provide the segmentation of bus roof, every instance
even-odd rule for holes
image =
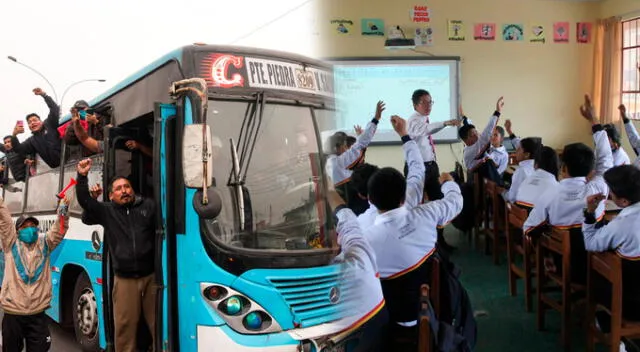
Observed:
[[[164,55],[126,78],[100,95],[89,101],[90,107],[96,107],[104,105],[120,95],[126,95],[128,89],[140,85],[140,90],[133,89],[134,92],[141,93],[141,90],[146,90],[142,96],[148,96],[154,102],[169,102],[169,85],[174,81],[182,79],[202,76],[202,64],[206,59],[207,55],[226,54],[249,58],[255,58],[259,61],[270,59],[300,65],[304,67],[311,67],[324,71],[330,71],[330,65],[324,62],[297,54],[265,49],[236,46],[192,44],[176,49]],[[235,90],[234,94],[251,93],[256,91],[255,87],[249,88],[243,87]],[[61,124],[69,121],[72,116],[68,113],[59,120]],[[148,79],[157,83],[166,83],[165,87],[155,84],[140,84]],[[140,99],[123,99],[129,104],[138,105]],[[143,110],[153,111],[153,105],[147,101]],[[248,68],[243,68],[245,76],[249,76]],[[228,89],[217,89],[229,93],[233,92]],[[161,77],[154,79],[150,78],[156,74]],[[210,87],[210,91],[216,91],[216,88]],[[151,89],[156,94],[148,94]],[[129,116],[129,118],[134,118],[141,115]],[[119,117],[117,123],[123,123]],[[157,73],[163,69],[167,72]],[[257,85],[264,89],[265,85]]]

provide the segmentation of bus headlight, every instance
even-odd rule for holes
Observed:
[[[261,311],[253,311],[244,316],[243,322],[244,326],[249,330],[258,331],[267,326],[271,325],[271,319],[265,312]]]
[[[201,289],[202,295],[206,302],[219,313],[220,317],[232,328],[239,333],[250,334],[262,334],[282,331],[282,329],[276,321],[269,315],[265,309],[244,295],[228,287],[212,284],[201,283]]]
[[[242,312],[246,308],[250,307],[250,304],[247,299],[241,296],[234,295],[228,298],[222,302],[218,305],[219,310],[220,310],[226,314],[231,316],[236,315]]]

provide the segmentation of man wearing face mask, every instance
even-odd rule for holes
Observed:
[[[115,336],[115,350],[119,352],[135,352],[137,327],[142,313],[152,336],[155,342],[155,314],[157,287],[154,279],[155,227],[156,210],[154,201],[135,194],[131,184],[127,178],[118,176],[114,178],[108,186],[107,194],[111,202],[107,203],[97,201],[90,194],[87,175],[91,167],[92,159],[86,159],[79,162],[77,168],[77,181],[76,190],[79,204],[90,217],[93,224],[98,224],[103,226],[111,248],[110,252],[115,273],[113,293]]]
[[[44,236],[39,236],[38,222],[36,218],[28,216],[20,216],[14,225],[9,211],[4,203],[0,198],[0,237],[5,258],[5,265],[3,285],[0,294],[0,305],[5,314],[2,323],[2,352],[15,351],[22,351],[26,341],[26,352],[44,352],[50,350],[51,340],[45,310],[49,308],[52,296],[52,285],[50,265],[50,255],[63,239],[68,227],[68,215],[64,219],[64,228],[60,230],[60,206],[56,221]]]

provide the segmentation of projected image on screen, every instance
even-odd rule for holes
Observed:
[[[429,118],[430,122],[443,122],[456,117],[458,102],[458,60],[399,60],[383,60],[333,61],[336,99],[336,112],[333,126],[322,126],[324,130],[340,130],[351,134],[355,125],[365,125],[374,116],[376,104],[380,99],[386,103],[386,109],[373,142],[398,142],[399,140],[389,121],[389,116],[398,115],[407,119],[415,112],[411,99],[413,92],[418,89],[425,89],[431,94],[434,104]],[[433,136],[436,142],[457,142],[457,128],[448,127]]]

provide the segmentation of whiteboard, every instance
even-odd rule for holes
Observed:
[[[411,99],[413,92],[418,89],[423,89],[429,92],[434,102],[429,119],[432,122],[446,121],[457,117],[459,102],[459,57],[399,58],[361,58],[327,59],[334,67],[334,85],[336,104],[335,129],[352,134],[354,124],[364,126],[375,114],[376,103],[381,100],[387,104],[372,144],[387,144],[400,142],[389,121],[389,116],[398,115],[407,119],[415,112]],[[459,141],[456,127],[447,127],[433,136],[435,143],[455,143]]]

